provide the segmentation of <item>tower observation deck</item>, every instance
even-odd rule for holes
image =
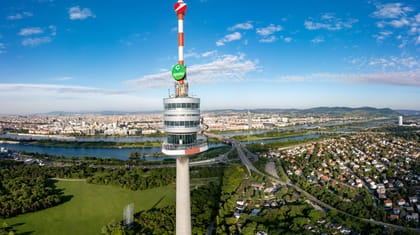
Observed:
[[[189,156],[195,154],[208,150],[207,139],[199,137],[200,127],[200,99],[195,97],[188,96],[188,84],[186,80],[187,71],[184,65],[184,41],[183,20],[187,6],[182,0],[178,0],[174,7],[174,9],[178,17],[178,64],[174,65],[172,69],[172,76],[175,80],[175,95],[163,99],[164,109],[164,130],[167,134],[167,138],[162,145],[162,152],[167,155],[176,156],[176,235],[191,235],[191,230],[190,188],[189,177]]]
[[[208,150],[207,140],[198,138],[198,133],[201,130],[200,125],[200,99],[186,96],[187,97],[172,97],[164,99],[164,130],[168,135],[167,140],[163,143],[162,152],[167,155],[189,155],[199,153]]]

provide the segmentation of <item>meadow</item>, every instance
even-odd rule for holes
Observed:
[[[57,206],[51,208],[6,219],[0,219],[0,225],[5,222],[16,230],[16,234],[28,234],[57,235],[55,234],[69,235],[78,234],[82,235],[101,234],[101,228],[113,220],[118,221],[123,219],[123,212],[125,207],[130,203],[134,203],[134,213],[149,209],[153,207],[161,207],[173,204],[175,203],[175,185],[171,185],[163,187],[139,191],[131,191],[119,187],[108,185],[100,185],[88,184],[84,180],[68,181],[61,180],[56,183],[57,188],[62,189],[65,195],[69,200]]]

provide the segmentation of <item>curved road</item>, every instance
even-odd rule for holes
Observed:
[[[361,221],[386,227],[390,227],[399,230],[411,230],[416,232],[420,232],[420,228],[408,228],[401,226],[396,225],[373,220],[354,216],[344,211],[334,208],[334,207],[319,200],[315,197],[299,187],[295,185],[290,182],[284,182],[279,178],[262,172],[257,169],[248,158],[244,153],[243,148],[240,142],[220,136],[213,134],[208,133],[204,133],[204,135],[222,140],[227,141],[231,143],[233,147],[237,148],[238,155],[241,161],[245,166],[251,175],[251,170],[252,171],[258,174],[269,178],[283,185],[286,185],[293,188],[307,197],[311,201],[325,208],[332,210],[334,210],[339,213]]]

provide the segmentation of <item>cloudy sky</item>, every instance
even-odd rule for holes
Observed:
[[[256,108],[305,108],[321,106],[345,106],[354,107],[367,106],[398,109],[420,109],[420,4],[416,1],[371,1],[367,0],[337,1],[326,0],[310,1],[304,0],[284,1],[262,0],[257,1],[243,0],[186,0],[188,7],[184,25],[185,37],[185,59],[190,87],[190,95],[200,97],[203,110],[229,108],[247,109]],[[173,8],[175,0],[131,1],[111,1],[3,0],[0,7],[0,114],[27,114],[54,111],[149,111],[162,110],[162,98],[173,92],[174,81],[169,74],[172,66],[177,63],[177,18]]]

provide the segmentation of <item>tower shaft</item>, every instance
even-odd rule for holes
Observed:
[[[176,161],[176,235],[191,235],[191,219],[190,196],[189,161],[189,157],[185,156],[177,156]]]

